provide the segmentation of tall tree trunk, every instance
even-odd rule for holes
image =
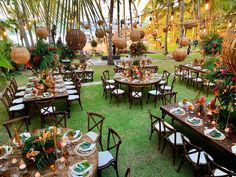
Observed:
[[[167,0],[167,4],[166,15],[166,24],[167,32],[165,34],[165,39],[164,50],[164,54],[167,55],[168,53],[168,45],[167,47],[168,43],[167,45],[168,36],[169,28],[168,23],[169,25],[169,20],[170,6],[171,2],[170,4],[170,0]]]
[[[201,18],[200,14],[201,16],[201,11],[200,0],[197,0],[197,9],[198,7],[197,11],[198,9],[197,18],[198,22],[196,35],[198,36],[198,31],[200,31],[200,22]]]
[[[180,32],[179,41],[181,41],[184,35],[184,28],[183,24],[184,16],[184,0],[180,0],[182,1],[178,3],[182,3],[180,5]],[[179,42],[180,47],[182,47],[180,44]]]
[[[133,25],[132,18],[132,14],[131,1],[133,0],[129,0],[129,8],[130,16],[130,20],[131,30],[133,30]]]
[[[109,65],[113,65],[114,63],[113,64],[112,51],[112,33],[113,32],[109,33],[108,34],[108,44],[109,42],[108,49],[108,63]],[[109,19],[109,28],[112,32],[112,30],[113,14],[114,6],[114,0],[110,0],[110,4]]]
[[[31,46],[34,46],[34,42],[33,38],[32,31],[31,29],[28,29],[29,34],[31,42]]]
[[[192,0],[192,5],[193,17],[195,24],[197,20],[196,14],[196,10],[195,5],[196,7],[195,0]],[[197,27],[195,27],[193,28],[194,32],[192,33],[194,33],[193,38],[195,41],[197,38]]]
[[[120,6],[119,2],[121,1],[117,0],[117,21],[118,33],[118,37],[120,37]]]
[[[28,47],[30,46],[26,32],[24,28],[24,25],[22,17],[21,19],[21,14],[19,9],[17,1],[14,1],[14,4],[17,17],[19,25],[20,34],[24,40],[26,48],[27,47]]]
[[[124,35],[126,39],[126,19],[125,6],[125,0],[123,0],[123,17],[124,25],[123,23],[124,29]]]

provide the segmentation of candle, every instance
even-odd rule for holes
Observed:
[[[61,147],[63,150],[66,146],[67,145],[66,142],[62,141],[61,143]]]
[[[200,117],[201,115],[200,111],[199,113],[198,111],[197,116]]]
[[[55,165],[51,165],[50,168],[51,171],[54,172],[56,171],[56,166]]]
[[[230,128],[228,127],[224,129],[225,133],[230,133]]]
[[[216,121],[214,120],[210,123],[212,123],[212,125],[216,125]]]
[[[11,162],[12,162],[13,166],[14,165],[17,163],[17,159],[15,158],[13,158]]]
[[[19,167],[20,170],[22,170],[26,168],[26,164],[21,164]]]
[[[41,176],[39,172],[37,171],[34,176],[36,177],[40,177]]]
[[[61,163],[64,163],[65,161],[65,157],[61,157],[60,160]]]
[[[21,147],[21,143],[18,132],[17,128],[14,128],[15,138],[16,142],[18,143],[19,147]]]

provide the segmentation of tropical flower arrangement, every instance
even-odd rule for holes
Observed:
[[[57,52],[59,56],[60,60],[63,59],[68,59],[73,60],[71,59],[75,58],[76,55],[74,50],[70,49],[68,46],[62,45],[58,45],[57,48],[58,52]]]
[[[38,135],[33,135],[27,139],[24,143],[21,151],[22,153],[23,158],[26,164],[29,164],[34,163],[35,167],[40,171],[42,171],[51,163],[55,162],[56,158],[56,153],[55,153],[57,148],[60,148],[60,143],[58,140],[59,138],[57,134],[57,128],[55,127],[51,130],[47,130],[43,132]]]
[[[204,50],[207,55],[214,55],[218,53],[221,53],[222,49],[222,46],[223,38],[218,35],[220,34],[210,34],[203,42]]]
[[[145,54],[147,50],[146,46],[142,43],[144,42],[138,42],[136,43],[132,43],[129,48],[130,50],[130,55],[133,57],[137,57],[141,56]]]
[[[58,66],[59,62],[58,60],[57,49],[53,47],[51,47],[46,43],[42,40],[41,39],[37,41],[36,48],[30,48],[31,56],[29,63],[31,64],[32,70],[36,73],[40,72],[49,68],[54,68]]]
[[[151,64],[153,62],[149,59],[143,59],[145,60],[141,60],[140,63],[141,66],[146,66]]]
[[[132,79],[138,79],[142,80],[144,77],[144,73],[140,67],[139,66],[135,66],[135,65],[129,69],[128,72],[128,77]]]
[[[195,109],[198,115],[199,114],[202,115],[200,114],[205,114],[206,99],[205,96],[199,97],[201,96],[197,96],[196,98],[195,105],[196,109]]]
[[[54,90],[55,85],[55,81],[53,77],[49,71],[44,71],[39,74],[40,81],[39,79],[39,84],[42,84],[43,86],[44,91],[46,91],[53,92]]]

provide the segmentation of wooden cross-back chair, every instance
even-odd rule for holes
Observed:
[[[53,104],[54,100],[55,99],[48,99],[50,100],[36,101],[36,103],[38,107],[38,109],[40,113],[41,124],[41,128],[44,128],[45,124],[45,116],[46,118],[49,114],[50,113],[54,112],[55,110],[55,108]]]
[[[143,103],[142,105],[143,101],[143,91],[144,87],[143,86],[139,86],[129,85],[129,95],[130,109],[131,109],[133,102],[136,100],[140,101],[141,109],[143,109]]]
[[[110,79],[109,70],[105,70],[104,72],[103,70],[103,77],[105,81]]]
[[[174,129],[170,124],[166,122],[161,118],[157,116],[152,114],[150,110],[149,111],[149,117],[151,121],[151,130],[149,138],[150,141],[152,136],[152,135],[155,130],[157,132],[159,141],[158,140],[159,146],[159,148],[160,150],[161,142],[166,135],[170,135],[168,134],[171,133],[171,130]]]
[[[87,82],[93,82],[93,76],[94,72],[92,71],[86,71],[88,72],[84,72],[84,81]]]
[[[107,163],[102,166],[98,166],[98,176],[100,177],[102,172],[102,170],[107,168],[111,165],[115,170],[116,172],[116,176],[119,177],[118,168],[118,159],[119,149],[122,142],[120,137],[118,133],[114,130],[110,128],[108,128],[108,134],[107,147],[107,151],[103,152],[106,153],[108,153],[110,157],[110,159]],[[115,155],[110,155],[112,154],[111,151],[114,150],[115,150]],[[101,159],[98,160],[102,160],[102,158],[104,158],[102,155],[100,155]],[[100,154],[102,153],[100,152],[99,152]]]
[[[161,80],[166,82],[164,83],[167,84],[168,84],[169,76],[170,76],[170,72],[166,71],[168,70],[163,70],[163,72]],[[160,84],[162,84],[161,82]]]
[[[105,99],[107,99],[107,95],[109,91],[110,93],[114,88],[115,90],[115,86],[109,83],[110,82],[105,82],[107,81],[101,76],[102,83],[103,87],[103,97],[105,94]]]
[[[49,113],[47,118],[50,123],[52,121],[54,123],[53,126],[65,128],[67,128],[67,114],[68,116],[67,112],[63,111],[54,111],[56,112]],[[44,126],[43,128],[45,128]]]
[[[176,103],[177,92],[169,92],[162,94],[161,100],[162,98],[162,104],[164,105]]]
[[[235,174],[234,172],[229,170],[224,167],[221,166],[216,163],[210,158],[209,157],[208,155],[205,155],[205,157],[207,161],[208,172],[207,172],[208,174],[204,176],[209,177],[232,177],[236,176],[236,172]]]
[[[22,133],[23,131],[24,133],[26,128],[26,131],[29,132],[29,128],[28,124],[29,120],[29,116],[25,116],[23,117],[15,118],[15,119],[4,122],[3,125],[6,129],[8,133],[10,139],[13,138],[11,129],[13,128],[17,128],[18,132],[22,131]],[[25,126],[25,129],[24,130],[22,130],[23,126]]]
[[[102,150],[103,150],[102,135],[103,127],[103,123],[105,119],[106,118],[102,115],[97,113],[91,112],[87,112],[88,126],[88,131],[87,135],[93,140],[98,142],[100,145]],[[96,130],[95,132],[93,131]]]

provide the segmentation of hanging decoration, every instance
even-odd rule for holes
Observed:
[[[90,43],[92,45],[90,46],[94,48],[97,47],[97,41],[93,39],[92,39]]]
[[[192,29],[193,27],[197,27],[197,23],[191,20],[188,20],[183,23],[185,24],[183,24],[185,29]]]
[[[77,29],[72,29],[68,31],[66,35],[66,40],[67,44],[69,47],[70,48],[74,50],[81,50],[85,47],[86,43],[86,35],[81,30]]]
[[[164,29],[163,27],[163,32],[166,33],[168,32],[168,27],[167,25]]]
[[[133,28],[137,28],[137,23],[134,23],[133,26]]]
[[[227,67],[229,71],[235,75],[236,76],[236,44],[236,27],[233,27],[227,31],[223,41],[222,53],[222,57],[223,61]]]
[[[153,37],[157,37],[157,32],[155,31],[153,31],[152,35]]]
[[[95,34],[96,37],[98,38],[102,38],[106,35],[105,34],[104,30],[100,29],[96,29]]]
[[[83,25],[86,30],[90,29],[90,25],[88,24],[84,24],[86,25]]]
[[[135,30],[134,30],[130,32],[130,38],[132,42],[137,42],[141,39],[141,35],[139,31]]]
[[[180,45],[184,47],[189,45],[189,41],[186,37],[182,37],[184,38],[180,39]]]
[[[187,51],[183,48],[176,48],[173,52],[173,54],[172,54],[175,61],[183,61],[187,56]]]
[[[108,34],[113,32],[111,31],[113,30],[109,29],[104,30],[107,32],[105,33],[109,33]]]
[[[115,46],[119,49],[125,49],[127,46],[127,42],[125,38],[116,38],[115,42]]]
[[[48,36],[49,33],[46,27],[39,27],[36,29],[36,33],[37,37],[39,37],[41,39],[45,39],[46,40]]]
[[[97,24],[100,26],[102,26],[104,23],[104,21],[102,20],[98,20]]]
[[[200,39],[203,40],[207,38],[208,34],[205,30],[203,32],[202,30],[199,34]]]
[[[30,59],[30,55],[29,51],[26,48],[22,47],[16,47],[12,49],[11,53],[11,57],[16,64],[26,64]]]
[[[140,37],[142,40],[145,36],[145,32],[141,30],[142,31],[139,31],[141,36]]]

